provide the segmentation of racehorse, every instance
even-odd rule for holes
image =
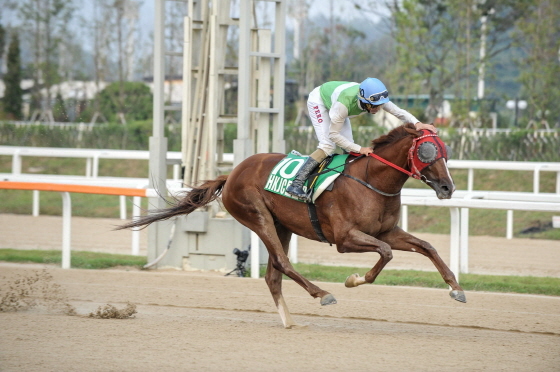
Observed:
[[[451,287],[450,296],[457,301],[466,302],[465,296],[454,275],[431,244],[417,238],[398,227],[401,203],[400,192],[409,176],[420,179],[429,185],[440,199],[450,199],[456,188],[447,167],[447,149],[439,137],[427,131],[417,131],[413,124],[405,124],[372,141],[373,156],[354,157],[335,181],[332,191],[323,193],[315,202],[316,211],[322,236],[330,243],[336,245],[338,252],[377,252],[380,256],[378,262],[363,276],[356,274],[350,275],[345,282],[345,287],[354,287],[367,283],[373,283],[380,272],[392,258],[392,250],[416,252],[428,257],[433,263],[446,283]],[[283,297],[281,286],[283,273],[305,289],[314,298],[320,298],[321,305],[335,304],[336,300],[333,295],[312,283],[296,271],[289,261],[287,254],[292,233],[314,240],[321,240],[309,219],[307,204],[263,189],[271,170],[286,156],[282,154],[263,153],[250,156],[233,169],[232,173],[206,181],[186,193],[181,199],[177,198],[169,208],[151,211],[146,215],[116,228],[118,229],[144,227],[154,222],[189,213],[215,200],[221,195],[223,205],[235,219],[256,233],[264,243],[269,253],[269,257],[265,279],[285,328],[290,328],[295,325]]]

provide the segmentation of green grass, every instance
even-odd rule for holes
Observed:
[[[124,266],[140,268],[147,263],[146,257],[127,255],[112,254],[80,251],[75,251],[71,253],[71,267],[83,269],[106,269],[119,266]],[[5,249],[0,249],[0,261],[23,263],[60,264],[62,259],[61,251],[57,250],[27,250]]]
[[[460,279],[461,286],[467,291],[501,292],[560,296],[560,278],[480,275],[474,274],[461,274]],[[146,264],[146,258],[137,256],[77,251],[71,254],[71,267],[85,269],[105,269],[122,266],[127,267],[140,268]],[[447,286],[438,272],[430,272],[407,270],[383,270],[375,283],[382,285],[407,286],[445,289]],[[358,272],[363,275],[367,269],[351,267],[340,267],[306,264],[294,264],[295,269],[308,279],[312,281],[332,282],[343,283],[349,275]],[[61,252],[53,250],[30,250],[0,249],[0,261],[22,263],[36,263],[61,265]],[[261,277],[264,276],[266,268],[261,267]]]

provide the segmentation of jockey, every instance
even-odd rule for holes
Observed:
[[[334,153],[337,145],[344,150],[367,155],[372,152],[372,147],[362,147],[353,141],[350,118],[366,112],[374,115],[381,109],[395,116],[405,123],[413,123],[418,130],[427,129],[435,133],[437,129],[432,125],[422,123],[407,111],[400,108],[389,100],[388,90],[380,80],[375,78],[367,78],[362,83],[335,81],[325,83],[313,90],[310,94],[307,102],[309,114],[319,142],[317,150],[313,152],[299,170],[293,182],[286,190],[289,194],[305,201],[309,201],[308,196],[303,189],[303,185],[308,176],[322,160]]]

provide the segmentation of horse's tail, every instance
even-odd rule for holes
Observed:
[[[199,187],[193,187],[190,191],[186,192],[182,199],[175,198],[174,202],[169,202],[170,208],[150,210],[146,216],[142,216],[128,223],[116,227],[115,230],[140,227],[144,228],[153,223],[159,221],[166,220],[179,215],[186,215],[201,207],[206,205],[215,200],[220,196],[225,183],[227,179],[227,175],[223,175],[213,180],[204,181]]]

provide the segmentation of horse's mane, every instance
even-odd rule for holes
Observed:
[[[379,137],[371,141],[372,147],[374,149],[378,149],[395,142],[409,135],[418,132],[413,124],[408,123],[395,128],[385,135]]]

